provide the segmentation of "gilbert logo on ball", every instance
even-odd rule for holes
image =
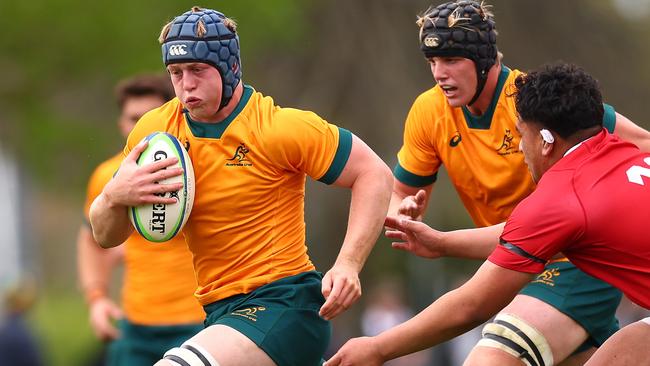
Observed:
[[[145,138],[148,142],[148,146],[141,154],[137,160],[137,165],[143,166],[171,157],[176,157],[179,162],[171,167],[179,166],[184,171],[181,175],[161,180],[158,184],[166,184],[182,182],[184,186],[179,191],[167,192],[159,195],[166,197],[175,197],[178,201],[173,204],[147,204],[139,206],[130,207],[128,211],[131,222],[140,235],[151,242],[166,242],[178,234],[185,224],[191,212],[194,198],[195,186],[193,166],[187,152],[177,138],[170,134],[163,132],[154,132]]]

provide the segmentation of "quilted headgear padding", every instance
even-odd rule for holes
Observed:
[[[210,9],[198,9],[198,11],[190,10],[175,18],[172,22],[171,27],[162,44],[162,52],[164,65],[186,62],[200,62],[209,64],[217,68],[221,76],[223,84],[222,92],[221,107],[225,106],[232,98],[235,88],[241,79],[241,68],[239,39],[237,33],[226,26],[223,21],[227,18],[221,13]],[[206,31],[202,37],[197,36],[197,28],[202,20]]]
[[[469,105],[477,99],[485,84],[489,69],[496,63],[497,55],[496,37],[497,39],[496,25],[490,13],[485,10],[481,3],[471,0],[459,0],[445,3],[430,9],[420,19],[420,41],[421,49],[427,58],[434,57],[462,57],[472,60],[475,64],[479,81],[477,91]]]

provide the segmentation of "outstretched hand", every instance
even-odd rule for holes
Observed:
[[[322,366],[352,366],[356,365],[369,366],[381,366],[385,361],[381,355],[378,348],[374,342],[374,337],[362,337],[351,339],[344,344],[339,351],[326,362]]]
[[[424,223],[399,217],[388,216],[385,220],[386,231],[385,236],[394,240],[391,244],[393,248],[410,252],[418,256],[428,258],[437,258],[445,256],[444,246],[442,245],[443,233],[432,228]]]
[[[401,202],[397,212],[399,216],[405,218],[409,218],[413,220],[421,221],[424,211],[426,203],[426,190],[419,190],[415,195],[411,195],[404,198]]]

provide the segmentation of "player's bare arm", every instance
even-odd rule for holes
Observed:
[[[348,366],[359,365],[370,366],[381,365],[388,360],[424,349],[448,340],[484,322],[504,307],[531,278],[530,274],[509,270],[486,261],[472,278],[461,287],[444,295],[424,310],[411,319],[374,337],[367,337],[350,339],[324,366],[333,366],[344,365]]]
[[[616,113],[616,123],[614,133],[625,140],[633,143],[639,147],[639,149],[645,152],[650,152],[650,132],[637,125],[623,115]]]
[[[94,201],[90,209],[90,220],[94,236],[99,245],[105,248],[118,246],[126,240],[133,230],[128,218],[127,207],[153,203],[171,204],[176,202],[176,198],[166,198],[159,195],[161,193],[182,189],[182,183],[166,184],[156,183],[167,178],[182,174],[182,168],[172,168],[166,169],[177,162],[176,158],[168,158],[145,166],[139,167],[135,161],[147,146],[147,142],[141,142],[133,148],[124,160],[118,172],[112,180],[107,183],[102,192]]]
[[[337,186],[351,188],[352,191],[347,231],[341,249],[334,265],[324,276],[322,290],[326,300],[325,304],[321,307],[320,314],[324,319],[331,319],[350,307],[361,295],[361,288],[358,275],[364,264],[381,231],[389,203],[391,188],[393,182],[390,170],[385,164],[365,143],[354,135],[352,149],[348,161],[339,178],[333,183]]]
[[[121,309],[108,297],[108,286],[112,269],[123,255],[123,248],[115,248],[108,250],[99,248],[93,237],[90,229],[86,224],[80,228],[77,240],[78,269],[80,286],[89,308],[89,321],[96,338],[105,341],[119,338],[119,332],[113,323],[113,319],[118,319],[122,317]]]
[[[392,192],[388,216],[401,216],[408,217],[415,220],[421,221],[427,206],[429,198],[433,188],[433,184],[423,187],[413,187],[405,184],[396,179],[394,179]]]
[[[395,240],[392,244],[393,248],[410,252],[421,257],[429,258],[450,257],[485,260],[491,254],[498,242],[505,223],[480,228],[457,230],[446,232],[436,230],[423,223],[409,220],[401,217],[394,217],[388,216],[384,225],[388,228],[385,233],[386,237]]]

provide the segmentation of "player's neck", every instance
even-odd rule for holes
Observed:
[[[501,64],[497,63],[490,69],[488,73],[488,77],[484,87],[476,101],[471,105],[467,106],[468,110],[475,116],[481,116],[486,112],[490,105],[496,91],[496,87],[501,69]]]
[[[235,109],[239,103],[243,94],[243,83],[239,82],[234,91],[231,99],[227,105],[217,111],[217,112],[211,120],[216,122],[220,122],[224,120],[229,116],[230,116]]]

